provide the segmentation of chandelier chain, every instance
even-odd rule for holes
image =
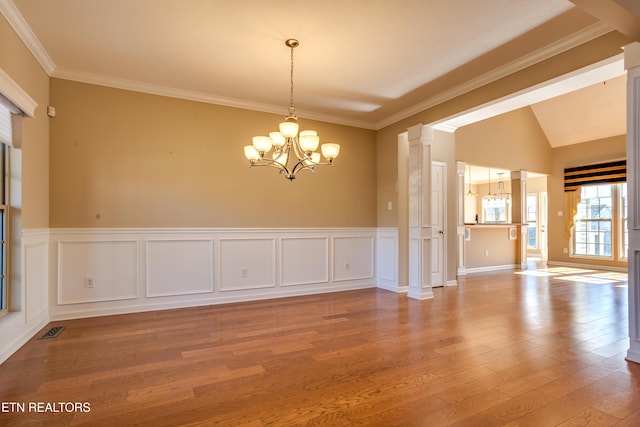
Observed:
[[[291,115],[295,115],[294,98],[294,49],[295,45],[291,45],[290,48],[290,105],[289,112]]]

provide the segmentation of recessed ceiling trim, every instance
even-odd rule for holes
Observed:
[[[257,103],[239,99],[227,98],[199,92],[115,78],[57,67],[11,0],[0,0],[0,11],[49,76],[76,81],[170,97],[276,114],[282,114],[283,106]],[[553,45],[536,51],[522,58],[454,88],[377,122],[362,120],[347,119],[340,116],[323,114],[306,111],[299,111],[299,117],[368,129],[378,130],[485,85],[594,39],[611,31],[611,27],[598,23],[563,39]]]
[[[102,75],[71,70],[56,68],[51,77],[108,87],[162,96],[199,102],[282,115],[286,112],[286,107],[282,105],[263,104],[237,99],[217,96],[202,92],[187,90],[135,81],[120,79]],[[374,130],[373,122],[352,120],[336,116],[327,115],[296,109],[297,117],[302,118]]]
[[[52,74],[56,67],[55,64],[41,44],[12,1],[8,0],[0,0],[0,11],[23,42],[48,75]]]
[[[610,26],[600,23],[596,23],[551,45],[536,51],[519,59],[453,88],[438,95],[388,117],[376,123],[376,130],[380,129],[464,94],[514,73],[592,40],[605,34],[612,30]]]
[[[596,83],[618,77],[625,73],[623,65],[623,53],[615,56],[537,85],[495,100],[444,120],[434,125],[434,128],[452,133],[460,127],[464,126],[540,102],[553,97],[575,91]]]

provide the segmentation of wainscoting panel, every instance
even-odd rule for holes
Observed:
[[[129,299],[138,298],[138,252],[137,241],[73,241],[71,242],[60,242],[58,246],[58,271],[59,277],[58,304],[71,304]]]
[[[329,280],[329,240],[325,237],[320,237],[316,238],[281,238],[281,273],[283,286],[312,284],[319,283],[327,283]]]
[[[276,287],[275,268],[275,238],[249,238],[245,239],[220,239],[220,291],[241,290]]]
[[[353,280],[374,279],[374,237],[366,237],[354,236],[352,237],[335,237],[333,241],[334,265],[333,281]]]
[[[381,288],[397,292],[406,291],[406,289],[399,289],[398,276],[398,242],[397,229],[378,229],[376,244],[376,276],[377,286]]]
[[[49,310],[51,319],[55,320],[255,300],[376,287],[376,254],[377,228],[232,229],[228,228],[180,229],[52,229],[49,233],[49,276],[50,289]],[[396,268],[386,255],[385,278],[388,282]],[[392,237],[385,241],[387,256],[395,250]],[[35,247],[31,251],[32,257],[42,256]]]
[[[48,276],[49,264],[49,235],[47,229],[29,229],[16,232],[12,237],[12,249],[15,249],[10,261],[13,268],[9,285],[9,299],[12,307],[9,313],[3,317],[0,323],[0,362],[1,364],[30,339],[49,322],[49,294],[48,290],[49,280]]]
[[[23,277],[25,293],[25,311],[27,323],[43,313],[48,311],[48,294],[46,291],[48,288],[48,255],[49,247],[47,242],[32,242],[23,241],[24,253],[23,252],[24,268],[24,275]]]
[[[170,296],[214,292],[213,255],[213,241],[209,239],[201,240],[148,240],[146,247],[146,269],[147,273],[146,288],[147,297]]]

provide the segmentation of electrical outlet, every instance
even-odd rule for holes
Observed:
[[[568,248],[563,248],[563,252],[564,254],[568,254]]]
[[[94,280],[92,277],[89,277],[85,278],[85,288],[94,288]]]
[[[484,254],[486,258],[487,257],[489,256],[489,251],[487,250],[486,249]]]
[[[242,278],[247,278],[248,276],[248,268],[246,267],[241,267],[240,272],[241,279]]]

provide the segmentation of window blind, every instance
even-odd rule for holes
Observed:
[[[566,192],[579,190],[582,185],[591,185],[622,182],[626,182],[626,160],[625,160],[568,168],[564,168],[564,191]]]
[[[19,133],[21,113],[20,109],[13,104],[10,100],[0,94],[0,142],[9,145],[15,145],[16,131]]]
[[[0,102],[0,142],[8,145],[12,145],[12,123],[11,112]]]

